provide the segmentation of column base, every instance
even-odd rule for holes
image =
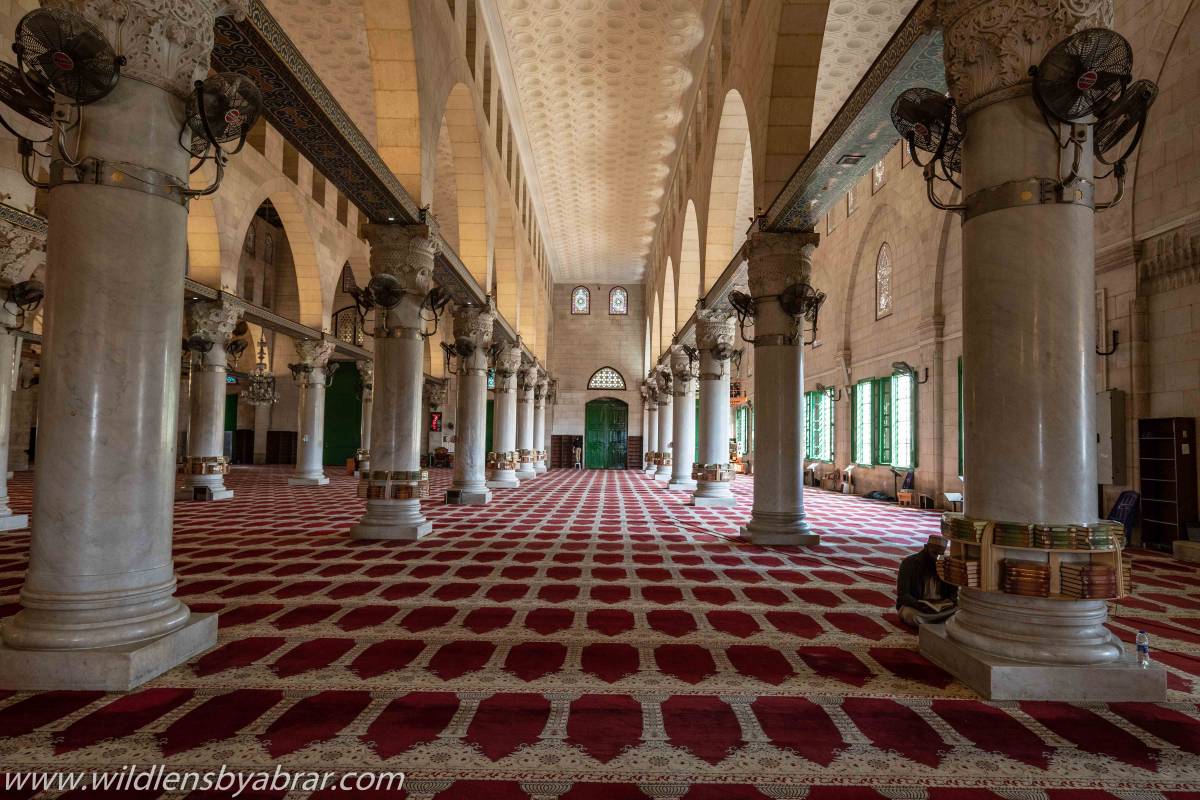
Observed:
[[[657,471],[657,467],[653,465],[644,468],[643,471],[644,474],[649,477],[653,477]]]
[[[184,625],[168,634],[152,639],[126,645],[94,649],[50,650],[20,650],[0,644],[0,687],[19,690],[75,690],[128,691],[168,671],[215,645],[217,634],[217,613],[192,613]]]
[[[0,517],[0,531],[18,530],[27,529],[29,526],[29,517],[25,514],[6,514]]]
[[[696,489],[697,485],[694,480],[686,479],[688,480],[673,479],[668,485],[668,490],[673,490],[692,491]]]
[[[376,540],[417,540],[433,532],[433,523],[421,516],[420,501],[415,499],[406,500],[368,500],[365,514],[358,524],[349,531],[351,539]]]
[[[175,501],[215,501],[233,499],[234,491],[223,486],[219,488],[202,486],[178,486],[175,495]]]
[[[488,477],[485,486],[490,489],[507,489],[519,487],[520,483],[515,471],[510,469],[503,470],[494,470]]]
[[[491,491],[487,488],[479,489],[452,489],[447,490],[445,497],[445,503],[451,505],[485,505],[489,503],[492,497]]]
[[[742,538],[756,545],[779,546],[813,546],[820,543],[820,535],[812,531],[804,515],[782,513],[767,515],[760,512],[754,512],[750,522],[741,528],[740,534]]]
[[[327,476],[323,475],[319,477],[309,477],[289,476],[287,485],[295,487],[323,486],[329,484],[330,480]]]
[[[708,495],[702,496],[695,493],[689,505],[696,507],[734,507],[737,503],[736,499],[732,496],[716,496]]]
[[[658,467],[653,475],[655,481],[669,482],[672,477],[671,467],[668,465]]]
[[[1137,664],[1136,654],[1125,654],[1116,661],[1093,665],[1038,664],[1015,661],[968,647],[949,638],[944,624],[928,624],[920,627],[920,653],[988,700],[1044,700],[1074,702],[1163,702],[1166,698],[1166,672],[1156,664],[1144,669]]]
[[[534,470],[537,474],[542,474],[547,473],[548,469],[544,462],[535,462],[533,466]]]
[[[519,469],[514,473],[519,482],[522,482],[536,478],[538,473],[534,470],[531,464],[524,466],[528,468]]]

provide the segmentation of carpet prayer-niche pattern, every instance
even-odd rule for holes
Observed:
[[[735,509],[690,509],[686,493],[671,492],[633,472],[555,471],[518,490],[499,491],[487,508],[424,504],[436,532],[418,543],[351,542],[345,533],[362,512],[351,478],[336,475],[328,488],[288,488],[285,468],[235,468],[232,502],[177,504],[175,549],[181,594],[195,611],[220,611],[219,646],[126,696],[84,692],[19,693],[0,688],[0,764],[5,770],[110,768],[115,765],[168,763],[174,769],[257,768],[405,771],[407,791],[390,797],[484,800],[533,797],[592,800],[788,798],[825,798],[1185,798],[1200,787],[1200,571],[1164,556],[1136,551],[1135,595],[1114,608],[1112,629],[1128,643],[1140,628],[1151,633],[1155,657],[1169,669],[1170,702],[1163,704],[986,703],[916,653],[916,637],[901,626],[892,606],[896,564],[938,526],[938,515],[815,491],[806,495],[814,526],[826,534],[820,546],[806,552],[754,547],[734,540],[751,507],[752,480],[738,478]],[[0,537],[0,617],[15,613],[28,547],[28,532]],[[29,511],[31,479],[21,473],[11,487],[16,512]],[[439,498],[450,475],[434,474],[433,496]]]

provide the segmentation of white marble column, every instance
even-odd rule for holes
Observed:
[[[440,244],[435,226],[371,224],[364,229],[371,248],[370,258],[372,275],[389,275],[397,279],[403,295],[395,308],[375,308],[375,371],[370,475],[359,482],[359,492],[366,500],[366,513],[349,534],[356,539],[416,540],[430,533],[433,526],[421,513],[420,500],[429,494],[428,472],[419,466],[425,415],[422,394],[424,379],[424,341],[421,335],[421,309],[431,288],[435,256]]]
[[[1053,45],[1075,31],[1112,25],[1112,4],[1104,2],[1050,2],[1040,5],[940,0],[939,8],[946,31],[946,73],[965,128],[961,183],[968,210],[963,221],[963,376],[966,484],[964,514],[972,519],[1039,524],[1091,524],[1097,517],[1094,354],[1095,342],[1094,212],[1089,204],[1068,202],[1015,203],[1010,207],[973,209],[976,200],[1009,183],[1038,177],[1055,181],[1070,171],[1073,148],[1060,149],[1029,91],[1028,71]],[[964,587],[958,613],[943,626],[922,626],[920,651],[989,698],[1104,701],[1165,699],[1165,674],[1160,668],[1140,669],[1106,626],[1106,601],[1025,597]],[[1088,187],[1093,173],[1090,142],[1081,149],[1080,182],[1065,188],[1067,198]],[[1012,556],[1051,563],[1081,559],[1079,555],[1022,551]],[[1001,30],[990,23],[1002,12],[1006,22]]]
[[[522,354],[518,345],[512,344],[504,348],[496,358],[493,397],[493,436],[492,449],[488,456],[488,474],[487,487],[492,488],[517,488],[520,482],[516,474],[518,464],[517,441],[517,377],[521,367]]]
[[[537,473],[534,467],[534,398],[540,370],[534,362],[525,366],[518,375],[516,432],[518,455],[518,465],[516,473],[518,480],[525,481],[536,477]]]
[[[733,506],[736,502],[731,489],[734,476],[733,466],[729,461],[730,381],[730,363],[735,335],[733,320],[727,310],[698,309],[696,316],[696,340],[700,358],[699,371],[699,456],[692,475],[697,483],[691,504],[698,507]]]
[[[374,362],[369,360],[355,362],[361,381],[361,398],[362,406],[360,426],[360,445],[356,454],[356,465],[355,476],[360,477],[366,477],[370,469],[370,446],[373,411],[374,387]]]
[[[751,520],[742,530],[742,536],[757,544],[784,546],[813,545],[819,543],[819,535],[812,531],[806,518],[803,494],[803,330],[794,318],[785,312],[778,299],[787,286],[808,281],[812,270],[811,260],[818,240],[816,233],[768,233],[756,231],[749,236],[748,284],[755,303],[754,351],[755,371],[755,488]]]
[[[9,327],[15,327],[19,321],[7,308],[0,306],[0,531],[20,530],[28,527],[29,519],[27,514],[14,514],[9,504],[8,491],[8,480],[9,446],[13,395],[17,356],[22,341],[8,332]]]
[[[654,374],[652,371],[643,385],[643,396],[646,402],[645,417],[645,425],[647,432],[647,437],[645,445],[646,453],[643,472],[648,476],[653,476],[657,470],[658,455],[658,410],[657,385],[654,379]]]
[[[322,486],[329,484],[329,478],[325,475],[323,463],[323,438],[326,380],[329,360],[334,348],[333,343],[323,340],[297,340],[295,347],[303,371],[298,372],[297,382],[299,389],[298,412],[298,436],[295,472],[288,480],[289,486]]]
[[[454,313],[454,331],[458,386],[454,467],[452,484],[446,495],[446,502],[464,505],[485,505],[491,500],[485,468],[488,445],[486,441],[487,356],[492,340],[494,321],[494,310],[490,305],[485,308],[470,306],[459,306]]]
[[[226,349],[229,338],[244,310],[244,304],[230,296],[217,301],[195,301],[187,309],[189,340],[193,345],[190,355],[189,422],[187,436],[187,454],[183,463],[181,484],[176,491],[176,500],[224,500],[233,498],[235,492],[225,487],[224,478],[230,464],[224,455],[224,426],[228,367]]]
[[[657,394],[658,410],[657,416],[658,430],[658,455],[654,477],[656,481],[670,482],[672,468],[672,445],[674,429],[673,420],[672,376],[668,366],[661,366],[656,369]]]
[[[533,446],[534,454],[533,469],[538,474],[544,474],[548,469],[546,462],[546,402],[549,385],[549,380],[544,372],[540,372],[534,392]]]
[[[693,365],[682,345],[673,345],[670,354],[670,367],[673,378],[672,389],[673,413],[672,471],[668,489],[691,491],[696,488],[696,483],[692,478],[696,441],[695,436],[696,410],[695,377],[692,372]]]
[[[216,643],[216,614],[193,614],[175,596],[176,582],[171,554],[179,356],[188,209],[179,199],[141,190],[140,180],[117,185],[64,181],[50,189],[39,434],[30,558],[21,595],[22,610],[0,626],[0,685],[10,689],[85,689],[126,690],[155,677]],[[79,12],[94,23],[127,60],[114,91],[85,109],[86,123],[69,135],[78,158],[151,169],[182,186],[188,183],[189,155],[178,143],[192,81],[207,76],[215,18],[234,6],[209,0],[170,4],[145,0],[123,0],[118,15],[109,4],[69,0],[55,4]]]

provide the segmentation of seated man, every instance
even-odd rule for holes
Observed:
[[[927,623],[944,621],[955,612],[958,588],[942,580],[936,572],[936,561],[946,550],[945,537],[933,533],[922,550],[903,559],[899,567],[896,606],[903,622],[912,627]]]

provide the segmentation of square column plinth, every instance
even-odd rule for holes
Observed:
[[[1163,702],[1166,698],[1166,672],[1153,663],[1147,668],[1139,667],[1135,654],[1127,653],[1118,661],[1096,665],[1047,665],[1009,660],[965,646],[949,638],[943,624],[927,624],[920,627],[920,653],[988,700],[1042,700],[1076,702],[1116,702],[1120,701]]]
[[[21,530],[29,528],[29,519],[27,514],[10,514],[8,515],[0,516],[0,531]]]
[[[314,478],[304,477],[293,477],[288,477],[288,485],[294,487],[299,487],[322,486],[329,484],[330,480],[327,476],[323,476]]]
[[[77,690],[128,691],[180,665],[216,644],[217,630],[217,613],[192,613],[184,626],[166,635],[152,639],[121,646],[82,650],[20,650],[0,645],[0,687],[19,690]]]

